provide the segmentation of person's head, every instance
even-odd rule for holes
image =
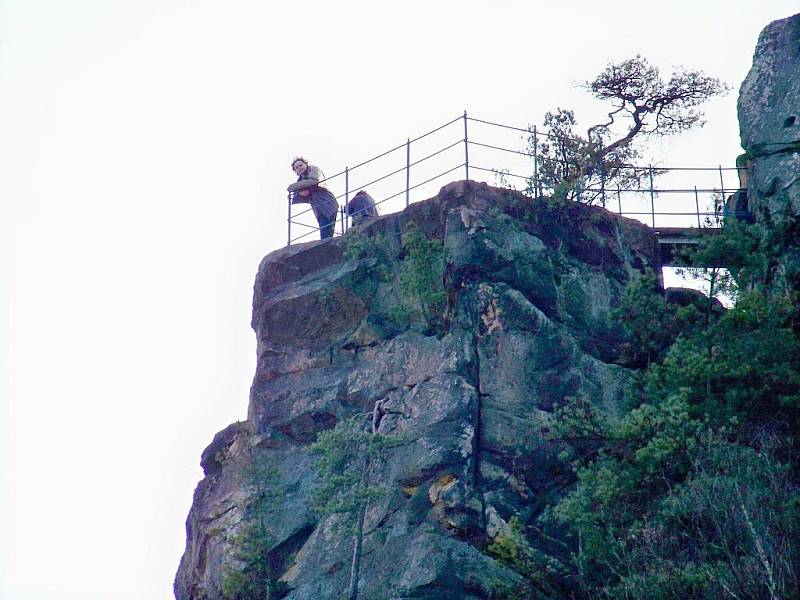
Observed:
[[[297,157],[292,160],[291,167],[294,172],[299,176],[303,175],[306,171],[308,167],[308,163],[306,159],[302,157]]]

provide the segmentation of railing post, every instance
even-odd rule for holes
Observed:
[[[719,165],[719,172],[721,188],[721,193],[720,191],[721,196],[720,200],[721,204],[721,210],[725,205],[725,192],[723,176],[723,171],[721,165]],[[715,211],[716,213],[716,206]]]
[[[410,178],[410,138],[407,138],[407,143],[406,147],[407,151],[406,156],[406,190],[405,194],[406,200],[406,209],[409,205]]]
[[[288,230],[287,237],[287,246],[290,246],[291,242],[291,230],[292,208],[292,194],[290,191],[288,194],[288,211],[287,226]]]
[[[533,135],[533,145],[534,153],[533,151],[534,167],[534,198],[538,199],[539,188],[538,171],[538,135],[537,128],[538,127],[534,126]]]
[[[605,165],[602,156],[602,143],[600,147],[599,159],[599,163],[601,179],[601,197],[602,207],[605,208],[606,206],[605,181],[606,177],[605,170]]]
[[[653,170],[652,165],[649,165],[649,177],[650,185],[651,207],[651,213],[652,227],[655,228],[655,221],[654,198],[654,193],[653,174]]]
[[[465,110],[463,115],[464,125],[464,134],[465,156],[465,178],[469,180],[469,166],[468,143],[467,116],[467,111]]]
[[[618,211],[620,215],[622,215],[621,198],[621,192],[619,184],[617,186],[618,210]]]
[[[696,206],[697,221],[698,225],[698,229],[702,228],[701,224],[699,206],[699,201],[697,187],[695,184],[694,189],[694,191]]]
[[[345,169],[345,195],[344,218],[344,222],[343,233],[346,233],[348,225],[349,217],[349,169],[347,166]]]

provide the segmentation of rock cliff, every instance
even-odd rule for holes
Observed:
[[[559,584],[560,565],[574,542],[545,522],[542,516],[573,479],[561,456],[562,444],[550,432],[551,416],[571,398],[581,398],[613,420],[637,385],[636,352],[611,314],[633,273],[660,270],[656,240],[648,228],[595,207],[572,205],[557,211],[517,193],[467,181],[446,185],[436,197],[354,229],[343,237],[276,250],[261,262],[254,287],[253,318],[258,358],[246,420],[220,431],[202,455],[203,472],[187,522],[187,546],[174,583],[177,600],[221,599],[226,568],[237,567],[236,540],[255,489],[249,477],[253,464],[269,474],[268,555],[271,570],[286,585],[280,596],[296,600],[335,600],[346,594],[352,541],[312,510],[310,498],[318,477],[308,448],[319,433],[354,415],[370,415],[378,402],[388,409],[377,431],[401,436],[404,443],[392,448],[381,478],[387,492],[366,513],[360,598],[497,599],[499,583],[513,589],[522,576],[494,557],[488,545],[509,531],[512,514],[521,517],[546,580],[534,583],[536,597],[568,597],[568,588]],[[800,214],[800,14],[768,25],[759,39],[752,68],[738,97],[742,140],[749,166],[749,209],[762,221]],[[412,261],[411,231],[441,243],[443,262],[431,282],[431,303],[403,288]]]
[[[342,238],[296,245],[273,252],[262,261],[255,281],[252,324],[256,334],[258,358],[246,422],[233,424],[217,435],[201,457],[205,478],[199,483],[187,522],[187,545],[174,585],[178,600],[220,599],[225,567],[236,563],[232,547],[252,487],[243,479],[247,466],[256,462],[269,467],[279,497],[269,508],[270,562],[293,600],[336,600],[347,592],[352,542],[312,512],[309,498],[317,477],[308,448],[319,432],[354,414],[370,414],[379,400],[389,409],[378,431],[402,435],[404,443],[392,449],[382,480],[389,493],[369,507],[366,517],[360,598],[494,598],[498,582],[513,586],[521,576],[491,556],[486,545],[509,528],[510,515],[519,514],[530,528],[571,480],[570,468],[560,459],[561,444],[547,433],[550,416],[571,397],[582,397],[613,420],[637,379],[629,344],[611,314],[633,272],[661,271],[656,241],[647,227],[599,208],[576,205],[557,211],[515,192],[466,181],[445,186],[436,197],[352,230]],[[408,232],[415,228],[443,245],[445,260],[439,279],[443,301],[430,307],[401,289],[402,274],[409,262]],[[543,530],[534,545],[556,580],[565,547],[559,532]],[[540,591],[551,598],[561,596],[558,585],[550,583]]]
[[[742,145],[745,151],[739,161],[748,167],[742,185],[746,192],[736,194],[740,199],[744,194],[749,214],[755,221],[765,225],[763,247],[773,249],[775,256],[765,277],[767,281],[781,282],[774,289],[800,292],[800,171],[800,14],[768,24],[761,33],[754,54],[752,67],[741,87],[738,103],[738,108]],[[737,201],[738,209],[743,202]]]
[[[800,214],[800,14],[770,23],[761,33],[754,54],[753,65],[740,90],[738,109],[742,145],[750,168],[748,184],[751,210],[758,219],[779,219]]]

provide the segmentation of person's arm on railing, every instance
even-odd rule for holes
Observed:
[[[287,191],[293,193],[292,203],[299,203],[308,202],[312,188],[316,186],[320,185],[320,181],[323,177],[321,170],[317,167],[309,164],[303,158],[298,158],[293,163],[292,168],[299,177],[297,181],[291,184],[287,187]]]

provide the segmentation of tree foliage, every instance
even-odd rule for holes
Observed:
[[[282,489],[279,485],[276,471],[259,455],[253,455],[250,462],[243,470],[243,479],[248,487],[248,500],[245,506],[242,527],[233,540],[233,563],[225,568],[222,593],[226,600],[273,600],[282,596],[286,586],[279,582],[269,554],[274,542],[269,532],[270,512],[282,495]]]
[[[366,430],[360,417],[340,421],[334,429],[321,432],[310,449],[316,458],[316,467],[319,479],[312,498],[313,507],[316,513],[322,516],[339,515],[352,527],[352,521],[360,508],[383,496],[386,491],[379,483],[384,461],[386,457],[386,451],[396,443],[395,438]]]
[[[353,535],[353,556],[349,596],[349,600],[357,600],[359,575],[365,516],[368,506],[387,492],[381,484],[388,449],[400,443],[398,436],[388,436],[365,428],[362,415],[353,418],[339,421],[334,429],[321,432],[310,450],[316,457],[316,467],[319,479],[312,497],[312,505],[316,513],[323,517],[338,516],[338,528],[344,535]]]
[[[545,113],[543,135],[528,135],[529,150],[537,156],[538,169],[536,177],[528,179],[526,191],[536,197],[549,193],[555,201],[576,200],[589,204],[600,202],[604,193],[610,193],[612,186],[627,189],[639,188],[649,171],[632,167],[640,156],[640,150],[633,144],[626,144],[605,152],[601,146],[608,136],[599,135],[593,141],[577,132],[577,121],[573,110],[559,108],[554,112]]]
[[[696,108],[712,97],[727,92],[729,88],[717,79],[705,75],[699,71],[688,71],[680,69],[672,73],[669,79],[662,79],[660,70],[639,55],[633,58],[617,63],[609,64],[595,80],[584,85],[597,99],[610,102],[612,108],[606,121],[588,129],[590,139],[594,133],[607,132],[622,116],[626,121],[623,135],[605,147],[604,151],[612,151],[617,147],[628,144],[636,135],[652,135],[663,136],[681,132],[704,124],[701,113]]]
[[[664,326],[673,318],[673,310],[667,305],[664,297],[660,292],[660,283],[653,273],[641,274],[637,272],[623,291],[619,307],[612,311],[612,318],[619,320],[622,324],[625,331],[633,340],[633,362],[640,362],[640,358],[644,358],[647,368],[653,359],[667,346],[673,334],[672,328]]]
[[[527,190],[537,196],[547,189],[557,199],[578,200],[587,203],[597,203],[602,196],[603,190],[612,186],[641,187],[642,180],[650,176],[648,169],[634,169],[634,161],[640,157],[640,144],[649,138],[676,134],[703,125],[703,114],[697,108],[711,98],[726,93],[729,88],[717,79],[698,71],[676,70],[667,79],[663,78],[659,69],[639,55],[633,58],[609,65],[592,81],[581,85],[598,99],[611,105],[606,120],[587,127],[585,135],[576,133],[577,121],[573,111],[561,108],[546,114],[544,121],[545,130],[542,136],[529,136],[529,148],[537,157],[539,172],[529,182]]]
[[[785,288],[770,285],[768,273],[783,245],[757,227],[734,227],[702,247],[703,260],[730,261],[740,271],[739,286],[732,295],[735,304],[720,317],[686,321],[676,342],[645,373],[644,399],[617,422],[599,419],[585,405],[554,416],[571,435],[559,435],[576,447],[590,439],[593,452],[573,452],[577,485],[551,512],[558,521],[567,526],[576,538],[572,575],[585,597],[632,598],[795,598],[800,592],[800,489],[798,485],[797,435],[800,424],[800,339],[795,326],[798,308]],[[629,291],[636,307],[658,306],[658,290],[635,279]],[[631,324],[646,348],[658,328],[646,317],[641,323],[634,312]]]
[[[544,597],[561,597],[565,591],[559,588],[559,579],[565,569],[560,562],[534,547],[527,538],[522,520],[517,516],[512,516],[505,531],[497,535],[487,547],[489,553],[524,577],[525,583],[513,585],[499,580],[493,581],[494,592],[491,597],[506,600],[532,600]]]

